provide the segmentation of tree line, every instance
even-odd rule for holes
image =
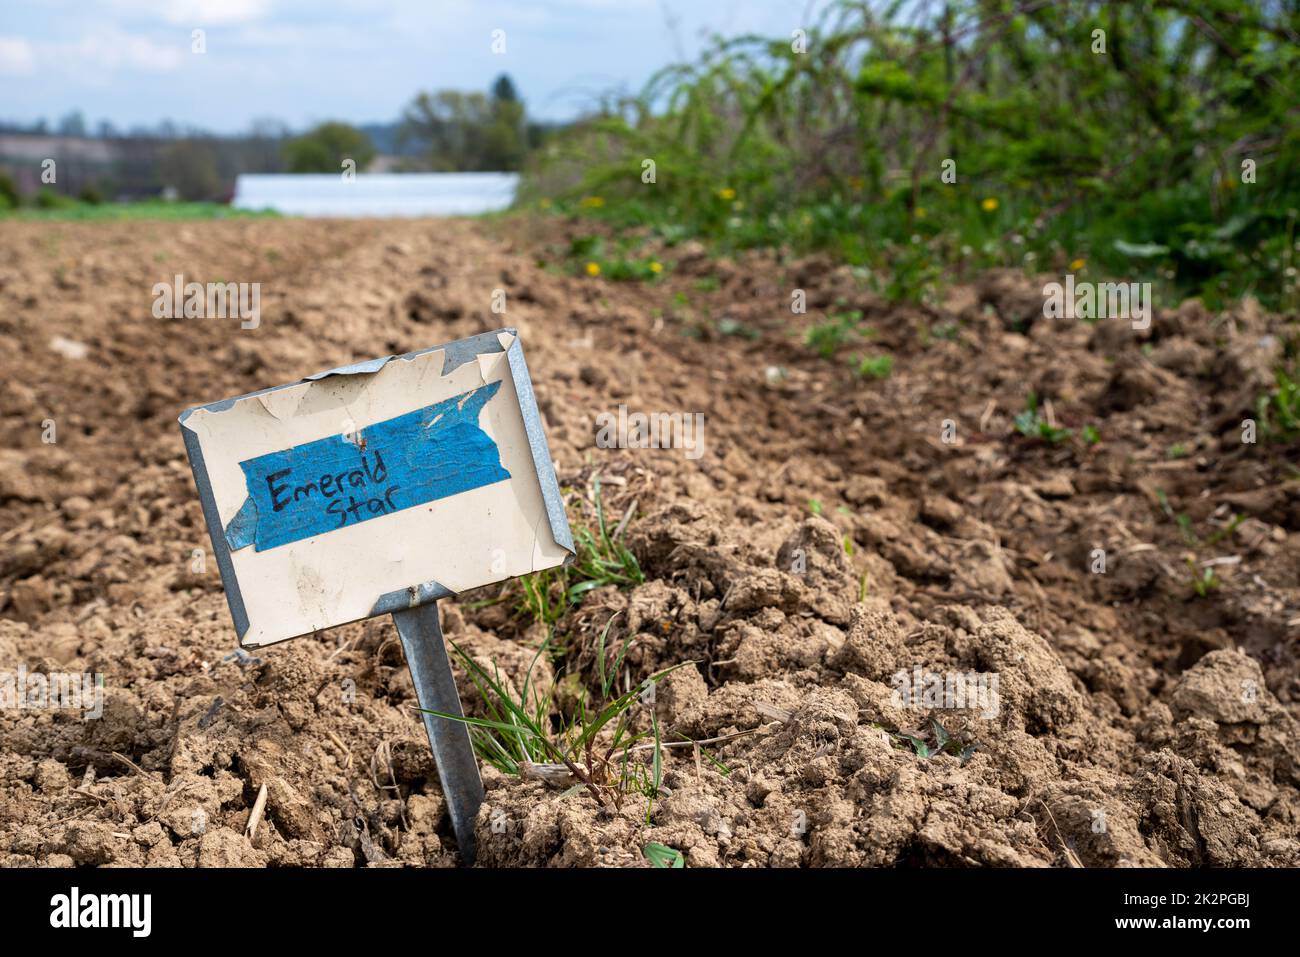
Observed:
[[[79,110],[67,115],[52,130],[42,121],[29,127],[0,126],[0,207],[19,203],[23,194],[78,196],[93,202],[105,198],[134,199],[165,194],[188,200],[228,201],[239,173],[339,173],[347,159],[362,173],[382,156],[386,171],[518,171],[551,129],[547,125],[530,119],[513,81],[503,73],[487,91],[443,90],[417,93],[395,123],[360,126],[331,119],[295,136],[279,121],[260,119],[246,135],[218,136],[194,130],[184,131],[169,122],[153,130],[139,128],[124,136],[105,121],[96,128],[97,139],[107,143],[110,159],[94,158],[85,146],[91,130]],[[54,136],[53,155],[62,173],[52,185],[41,181],[40,170],[21,157],[2,155],[5,132],[17,137]]]

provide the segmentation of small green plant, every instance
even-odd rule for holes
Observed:
[[[1081,436],[1084,442],[1090,446],[1095,445],[1101,442],[1101,434],[1099,430],[1095,425],[1086,424],[1081,431]]]
[[[1032,392],[1027,397],[1025,410],[1015,417],[1014,426],[1019,433],[1027,437],[1041,439],[1056,445],[1067,440],[1073,435],[1072,429],[1058,428],[1040,414],[1038,400],[1036,394]]]
[[[626,243],[618,243],[612,250],[602,237],[594,235],[583,235],[570,240],[567,256],[570,262],[570,271],[576,274],[618,281],[633,281],[652,282],[666,274],[666,267],[658,259],[632,256]]]
[[[1219,588],[1221,583],[1212,566],[1199,568],[1193,559],[1188,557],[1187,561],[1191,574],[1191,585],[1194,595],[1199,598],[1207,598],[1211,593]]]
[[[617,693],[617,676],[631,636],[624,640],[613,668],[605,670],[605,640],[614,619],[610,619],[600,637],[600,694],[594,697],[584,689],[570,715],[554,725],[554,691],[539,695],[532,679],[537,662],[549,646],[549,639],[538,648],[520,687],[513,692],[493,662],[491,672],[452,640],[451,645],[484,702],[487,717],[468,717],[430,710],[426,713],[467,725],[479,757],[507,775],[585,790],[599,805],[621,807],[628,796],[637,793],[647,798],[647,817],[662,785],[664,747],[657,718],[640,719],[637,703],[642,694],[669,673],[690,661],[659,672],[621,693]]]
[[[1300,382],[1290,376],[1284,368],[1278,368],[1275,373],[1275,388],[1258,399],[1257,407],[1262,433],[1266,438],[1277,441],[1287,441],[1300,435]]]
[[[651,842],[646,845],[643,854],[653,867],[660,868],[679,869],[684,868],[684,856],[681,851],[659,843]]]
[[[867,379],[882,380],[890,376],[893,366],[893,357],[887,354],[857,358],[856,372],[862,378]]]
[[[1219,528],[1203,540],[1196,530],[1194,521],[1185,513],[1175,513],[1171,506],[1163,489],[1156,489],[1156,495],[1163,513],[1177,525],[1185,543],[1192,548],[1212,547],[1234,532],[1245,519],[1244,515],[1234,513],[1228,523]]]
[[[930,732],[935,740],[932,745],[925,736],[904,732],[887,732],[896,741],[910,746],[917,756],[928,759],[939,754],[948,754],[958,757],[961,765],[965,765],[980,747],[978,742],[966,743],[962,742],[949,733],[936,718],[930,717]]]
[[[635,555],[624,543],[624,528],[610,529],[606,519],[601,484],[598,476],[593,482],[593,504],[595,512],[595,527],[577,526],[574,535],[576,554],[573,563],[520,577],[522,596],[518,609],[531,618],[549,626],[554,625],[569,607],[579,603],[588,592],[607,585],[629,587],[645,582],[644,574]]]
[[[717,321],[716,325],[719,332],[724,336],[743,338],[751,341],[760,338],[760,333],[750,325],[731,317],[723,317]]]
[[[805,333],[804,344],[823,358],[830,359],[845,345],[857,337],[859,324],[863,314],[857,310],[835,314],[825,320],[810,327]]]
[[[882,290],[886,298],[892,303],[920,303],[936,293],[942,271],[932,252],[919,236],[912,236],[909,240],[889,246],[887,279]]]

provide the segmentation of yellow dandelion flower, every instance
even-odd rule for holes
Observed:
[[[923,207],[916,207],[915,211],[915,215],[917,219],[924,219],[927,215],[927,210]]]
[[[649,265],[650,271],[655,274],[660,274],[663,270],[663,265],[657,261],[652,261]]]
[[[600,265],[595,262],[588,262],[586,265],[585,270],[588,275],[594,277],[600,275],[601,269]]]
[[[988,197],[981,201],[981,208],[987,212],[993,212],[998,208],[999,204],[998,200],[992,197]]]
[[[728,187],[719,190],[718,194],[723,200],[730,201],[735,199],[737,195],[735,189]]]
[[[1086,260],[1082,258],[1075,258],[1070,264],[1070,271],[1075,272],[1082,270],[1086,265]]]
[[[590,208],[599,208],[604,206],[605,202],[603,198],[599,196],[586,196],[581,201],[581,205]]]

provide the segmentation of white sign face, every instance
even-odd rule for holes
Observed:
[[[237,632],[244,647],[256,647],[400,609],[561,564],[573,554],[573,545],[517,333],[504,329],[420,352],[380,359],[320,374],[297,383],[191,409],[179,419]]]

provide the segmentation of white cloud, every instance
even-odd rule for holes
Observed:
[[[222,24],[243,23],[262,18],[270,11],[270,0],[110,0],[110,6],[122,14],[138,19],[148,18],[161,20],[171,24],[182,24],[200,27]]]
[[[269,6],[268,0],[169,0],[164,5],[163,15],[169,22],[191,24],[198,26],[229,23],[241,23],[259,19],[267,13]]]
[[[144,37],[130,34],[114,29],[86,34],[72,50],[79,67],[90,65],[109,71],[124,68],[141,72],[169,72],[176,69],[190,49],[188,36],[179,37],[174,44],[158,44]]]
[[[34,74],[35,66],[35,56],[31,45],[25,38],[0,36],[0,75],[20,76]]]

